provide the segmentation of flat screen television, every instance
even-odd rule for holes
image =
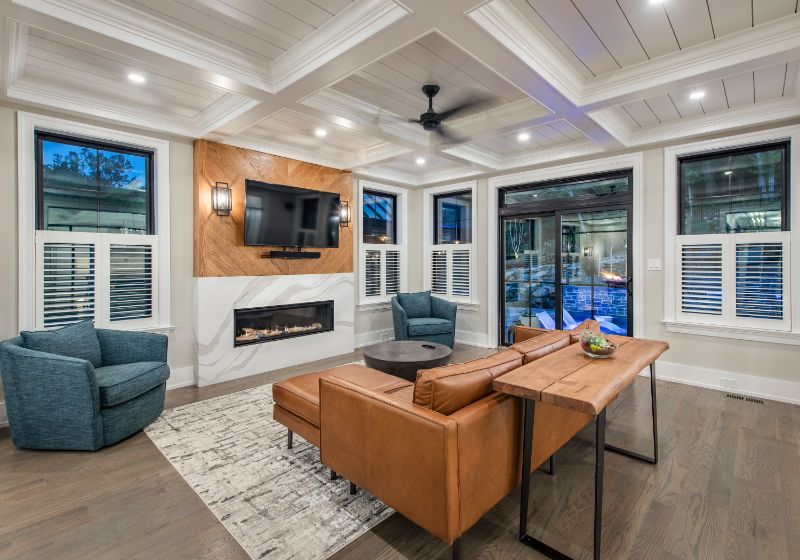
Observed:
[[[245,232],[244,237],[245,245],[291,247],[336,248],[339,244],[340,196],[336,193],[326,192],[250,180],[246,180]]]

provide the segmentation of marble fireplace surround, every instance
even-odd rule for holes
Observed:
[[[346,353],[353,352],[355,343],[354,330],[355,300],[353,273],[335,273],[276,276],[196,277],[194,289],[194,334],[197,351],[195,373],[197,386],[204,386]],[[334,330],[305,336],[235,347],[233,337],[234,309],[313,302],[334,299]]]

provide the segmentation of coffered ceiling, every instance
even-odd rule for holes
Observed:
[[[318,0],[0,0],[0,14],[5,19],[2,93],[7,100],[190,137],[200,137],[354,171],[366,176],[417,186],[774,121],[800,116],[800,17],[796,0]],[[441,86],[433,106],[440,112],[465,104],[470,106],[445,121],[446,138],[413,122],[428,106],[420,87],[430,83]]]

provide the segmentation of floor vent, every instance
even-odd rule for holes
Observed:
[[[760,399],[752,397],[734,394],[726,394],[726,397],[729,398],[743,401],[758,404],[764,404],[764,401]]]

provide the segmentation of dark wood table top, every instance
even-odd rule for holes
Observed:
[[[445,345],[431,342],[415,341],[387,341],[364,348],[364,355],[376,359],[384,361],[403,362],[414,362],[435,360],[439,360],[449,357],[452,353],[452,349]]]
[[[618,348],[610,357],[603,359],[589,358],[583,352],[578,342],[514,370],[494,380],[493,387],[496,391],[551,404],[596,416],[628,386],[644,368],[657,360],[669,347],[666,342],[615,336],[607,337],[617,344]]]

